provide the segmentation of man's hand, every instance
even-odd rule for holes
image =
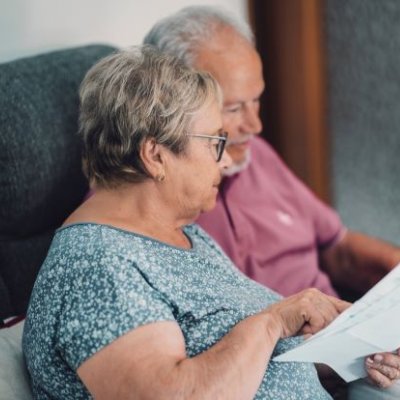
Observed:
[[[382,388],[387,388],[391,386],[394,382],[400,379],[400,349],[398,349],[395,354],[393,353],[379,353],[372,356],[366,358],[365,362],[365,366],[370,380],[373,384]]]

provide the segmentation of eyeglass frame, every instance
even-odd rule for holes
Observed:
[[[225,149],[227,142],[228,134],[227,132],[223,132],[217,136],[201,134],[187,134],[187,136],[202,138],[211,139],[218,139],[216,162],[220,162]]]

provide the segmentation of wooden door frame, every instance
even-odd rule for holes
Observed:
[[[262,102],[261,116],[264,123],[265,137],[278,152],[293,171],[321,198],[327,202],[331,201],[327,123],[326,86],[326,63],[324,51],[323,24],[323,0],[248,0],[249,14],[256,38],[257,46],[263,60],[266,89]]]

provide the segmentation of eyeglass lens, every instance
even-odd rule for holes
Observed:
[[[217,151],[217,162],[219,162],[221,160],[224,150],[226,143],[227,134],[225,133],[221,136],[225,139],[220,138],[218,142]]]

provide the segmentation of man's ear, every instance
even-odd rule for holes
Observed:
[[[140,156],[144,165],[146,169],[153,179],[160,180],[159,176],[165,176],[165,148],[157,142],[154,138],[150,138],[145,140],[142,145],[140,152]]]

